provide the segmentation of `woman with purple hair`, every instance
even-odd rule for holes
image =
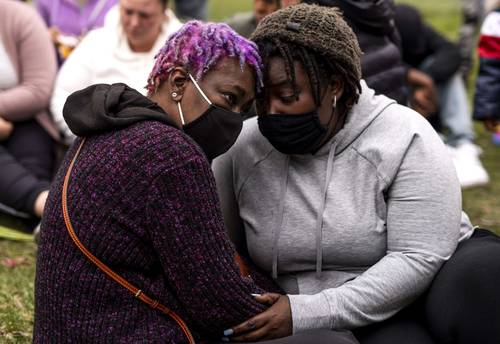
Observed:
[[[197,342],[222,337],[223,330],[263,311],[267,307],[258,302],[252,294],[280,290],[256,270],[243,264],[226,235],[209,161],[227,150],[234,142],[242,127],[241,113],[253,102],[256,82],[258,87],[262,84],[261,61],[255,44],[238,35],[225,24],[204,24],[194,21],[186,24],[168,40],[156,57],[156,64],[148,79],[148,98],[124,84],[97,84],[72,94],[65,105],[64,116],[70,128],[78,137],[70,149],[52,186],[43,219],[38,255],[35,293],[36,299],[34,343],[101,342],[182,343],[193,339]]]

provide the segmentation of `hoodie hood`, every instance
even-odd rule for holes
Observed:
[[[328,154],[334,144],[335,148],[336,146],[334,154],[338,155],[351,145],[389,105],[396,104],[396,101],[381,95],[376,95],[374,90],[368,87],[365,81],[361,80],[360,84],[362,90],[357,104],[354,105],[348,114],[346,122],[341,130],[332,138],[330,142],[321,147],[315,155],[323,155]]]
[[[391,35],[395,29],[394,23],[395,13],[395,6],[393,0],[306,0],[305,3],[312,3],[329,7],[336,7],[340,9],[345,19],[353,26],[376,35]]]
[[[123,128],[144,120],[155,120],[171,126],[176,127],[175,123],[171,120],[161,107],[135,90],[122,83],[112,84],[113,85],[101,84],[93,85],[79,91],[75,92],[68,97],[63,109],[63,115],[66,122],[73,133],[78,136],[90,136],[117,129]]]

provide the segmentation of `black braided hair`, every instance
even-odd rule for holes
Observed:
[[[294,61],[300,61],[309,78],[314,99],[317,106],[319,107],[321,102],[323,90],[334,77],[339,78],[344,87],[343,97],[338,101],[348,110],[358,101],[361,90],[361,85],[355,71],[347,69],[337,61],[333,61],[324,55],[306,47],[292,42],[287,42],[277,37],[272,40],[265,39],[256,41],[259,48],[264,67],[264,74],[268,76],[269,64],[271,57],[279,57],[283,59],[285,66],[285,70],[292,86],[295,98],[298,98],[298,91],[296,80],[295,69],[293,65]],[[268,98],[266,88],[259,96],[259,107],[266,106],[265,102]]]

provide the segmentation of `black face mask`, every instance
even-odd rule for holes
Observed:
[[[200,93],[210,105],[208,109],[203,114],[193,121],[187,124],[183,125],[184,132],[197,142],[197,143],[203,150],[209,161],[226,152],[234,144],[242,129],[243,118],[240,114],[220,107],[213,104],[203,92],[193,77],[190,74],[189,76]],[[183,123],[184,121],[182,111],[180,107],[180,103],[178,103],[180,115]]]
[[[323,145],[328,134],[328,127],[321,123],[317,111],[313,111],[305,114],[290,115],[270,114],[262,115],[258,117],[258,123],[260,131],[277,150],[284,154],[314,154]]]

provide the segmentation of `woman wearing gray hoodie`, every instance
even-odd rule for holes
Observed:
[[[335,9],[302,4],[286,8],[268,16],[259,25],[252,38],[259,45],[265,68],[265,91],[258,103],[258,117],[245,122],[243,130],[235,145],[223,156],[215,160],[213,166],[217,180],[226,224],[237,247],[276,279],[287,295],[266,295],[259,298],[275,304],[263,313],[225,332],[228,341],[252,341],[280,337],[313,329],[352,329],[361,343],[432,343],[436,342],[474,343],[481,332],[481,343],[500,343],[500,296],[496,290],[500,273],[500,238],[487,231],[474,229],[461,209],[461,193],[455,170],[442,142],[430,125],[417,113],[384,96],[377,96],[361,79],[360,50],[354,34]]]

